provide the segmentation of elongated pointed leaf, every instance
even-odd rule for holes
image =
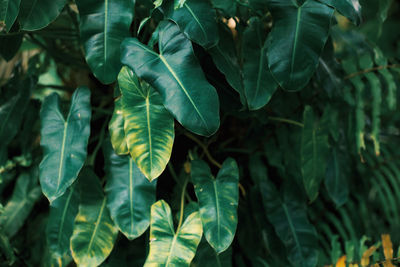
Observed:
[[[6,30],[8,32],[11,28],[15,21],[19,12],[19,8],[21,0],[0,0],[0,32],[3,26]]]
[[[19,16],[19,20],[21,24],[21,29],[23,30],[32,31],[41,29],[47,26],[56,19],[61,12],[65,5],[68,0],[34,0],[36,1],[28,0],[21,0]]]
[[[337,147],[333,147],[330,153],[327,165],[326,171],[325,182],[325,186],[331,199],[333,200],[337,207],[339,207],[347,202],[349,191],[347,180],[346,172],[344,168],[347,162],[345,156],[339,152]]]
[[[120,62],[120,46],[124,38],[130,36],[129,32],[129,28],[133,19],[134,7],[135,0],[76,0],[80,16],[80,25],[81,39],[84,44],[87,63],[98,80],[105,84],[109,84],[115,81],[122,66]]]
[[[304,122],[304,127],[302,132],[301,149],[301,169],[305,188],[310,201],[313,201],[317,198],[320,184],[325,175],[327,159],[326,159],[329,147],[328,140],[328,136],[326,132],[322,131],[318,124],[311,106],[306,106],[303,114]]]
[[[200,217],[198,212],[194,212],[187,217],[179,230],[175,234],[172,218],[171,210],[168,204],[163,199],[153,204],[151,208],[150,242],[150,250],[144,266],[146,267],[155,266],[163,266],[167,267],[178,266],[189,266],[195,255],[197,247],[201,240],[202,232],[203,234]]]
[[[360,24],[362,20],[362,9],[360,3],[359,5],[359,0],[321,0],[321,2],[325,3],[330,6],[334,8],[340,13],[344,16],[346,17],[356,25]]]
[[[4,210],[0,215],[0,229],[6,236],[10,238],[14,236],[23,225],[26,219],[30,213],[35,203],[41,195],[40,188],[33,174],[23,173],[18,178],[11,198],[9,202],[5,205]]]
[[[237,224],[238,189],[239,173],[238,167],[234,159],[228,158],[223,164],[215,180],[212,175],[209,167],[204,161],[198,160],[193,161],[191,169],[193,182],[195,187],[195,192],[199,202],[199,208],[205,236],[207,240],[217,253],[225,251],[231,244],[235,235]]]
[[[107,207],[109,208],[111,217],[119,229],[127,238],[131,240],[140,236],[147,230],[150,220],[150,211],[151,205],[156,201],[156,181],[150,182],[141,172],[135,164],[130,156],[120,156],[116,155],[110,146],[106,146],[105,153],[106,157],[105,160],[106,164],[105,169],[107,177],[106,191],[107,201]]]
[[[124,128],[128,149],[133,160],[146,177],[151,181],[159,176],[164,170],[170,158],[174,139],[174,120],[171,114],[163,106],[160,94],[145,82],[139,83],[138,79],[131,69],[124,67],[119,75],[118,80],[122,95],[122,111],[124,118]]]
[[[268,6],[274,20],[274,24],[272,30],[268,36],[267,56],[270,69],[278,84],[284,89],[291,91],[295,91],[300,90],[307,85],[318,65],[318,60],[329,34],[330,27],[334,9],[322,3],[315,0],[307,0],[301,5],[296,3],[300,1],[284,0],[268,0]]]
[[[70,243],[70,239],[72,235],[73,231],[73,227],[75,218],[78,212],[79,202],[79,191],[76,185],[69,188],[61,197],[52,202],[50,209],[49,219],[48,219],[46,232],[48,245],[55,257],[61,259],[65,254],[69,253]]]
[[[88,139],[90,134],[90,120],[91,116],[90,99],[90,90],[84,86],[76,90],[73,95],[69,112],[67,119],[65,120],[59,108],[59,99],[58,95],[54,94],[46,98],[42,106],[41,113],[41,144],[44,154],[43,160],[40,164],[40,181],[43,192],[50,202],[61,196],[76,179],[86,159]]]
[[[114,150],[118,155],[122,155],[129,154],[128,146],[127,145],[125,135],[124,125],[125,121],[124,120],[122,106],[122,102],[121,98],[118,98],[114,103],[114,109],[113,114],[109,123],[109,130],[111,139],[111,143]]]
[[[181,30],[189,39],[205,48],[209,48],[216,45],[218,42],[218,29],[216,21],[216,11],[212,7],[209,1],[199,0],[186,0],[181,7],[174,9],[174,1],[169,1],[167,5],[170,5],[165,10],[167,17],[175,22]]]
[[[219,101],[215,88],[208,83],[195,57],[191,43],[184,36],[173,22],[164,21],[159,24],[159,46],[160,54],[155,53],[152,49],[142,44],[135,38],[131,38],[125,39],[121,46],[122,50],[122,63],[131,67],[138,76],[146,81],[160,93],[165,106],[184,127],[193,132],[200,135],[211,136],[219,127]]]
[[[72,255],[74,260],[78,266],[98,266],[108,257],[112,250],[118,231],[113,223],[106,205],[107,201],[104,196],[100,181],[92,171],[86,168],[82,170],[80,175],[81,191],[81,202],[79,206],[79,211],[75,219],[72,237],[70,246]]]
[[[258,18],[252,18],[249,23],[249,27],[244,31],[243,38],[243,55],[244,61],[243,68],[245,92],[248,105],[250,110],[255,110],[260,108],[267,104],[276,90],[277,89],[277,85],[269,69],[266,55],[267,45],[265,44],[266,32],[263,28]]]

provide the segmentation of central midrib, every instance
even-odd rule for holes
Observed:
[[[184,5],[192,16],[196,22],[199,26],[206,40],[208,41],[207,35],[205,30],[201,24],[197,17],[190,7],[189,7],[186,2]]]
[[[152,139],[151,132],[150,113],[150,104],[149,100],[150,96],[150,90],[148,90],[148,92],[145,102],[146,100],[146,113],[148,129],[148,134],[149,152],[149,174],[151,174],[152,170],[152,157],[153,159],[152,150]]]
[[[60,185],[61,181],[61,177],[64,164],[64,160],[65,148],[66,139],[68,126],[68,119],[65,123],[64,121],[64,127],[62,144],[60,154],[60,162],[58,174],[57,185],[55,194],[57,192],[58,192]]]
[[[105,0],[105,10],[104,27],[104,66],[106,65],[107,59],[107,40],[108,32],[107,28],[108,20],[108,0]],[[104,72],[104,75],[106,75],[106,68],[103,68]]]
[[[70,201],[74,191],[74,189],[72,186],[71,189],[65,204],[61,219],[61,223],[60,224],[58,237],[57,242],[57,247],[61,246],[60,245],[61,236],[63,232],[64,223],[66,214],[69,206]]]
[[[291,59],[291,63],[289,81],[291,82],[293,74],[294,62],[295,57],[296,57],[298,37],[300,26],[300,20],[301,18],[302,6],[298,7],[296,23],[296,27],[294,39],[293,50]]]
[[[129,188],[130,206],[130,210],[131,228],[131,233],[133,236],[134,227],[133,212],[134,214],[133,207],[133,161],[131,157],[129,160]]]
[[[98,217],[96,221],[95,229],[94,230],[89,243],[87,250],[87,255],[91,249],[94,239],[97,233],[104,210],[106,202],[106,198],[104,198],[103,201]]]
[[[217,229],[218,236],[217,234],[218,240],[219,243],[220,239],[220,209],[219,205],[218,192],[217,185],[215,180],[211,181],[213,182],[214,191],[215,195],[216,209],[217,217],[216,215],[217,223]]]

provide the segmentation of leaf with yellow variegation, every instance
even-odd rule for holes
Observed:
[[[109,123],[109,131],[110,133],[112,146],[116,154],[120,155],[124,155],[129,153],[126,141],[124,127],[124,118],[123,118],[121,98],[116,99],[114,105],[114,111],[111,119]]]
[[[394,267],[394,266],[391,260],[393,259],[393,247],[390,236],[389,234],[382,234],[381,237],[382,241],[382,245],[385,258],[385,262],[383,263],[384,267]]]
[[[335,267],[346,267],[346,259],[347,259],[346,255],[344,255],[340,257],[336,263]]]

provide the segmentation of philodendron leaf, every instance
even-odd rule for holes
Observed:
[[[174,1],[164,2],[166,3],[164,10],[167,17],[176,23],[184,34],[191,40],[207,49],[214,46],[218,43],[218,29],[216,21],[216,11],[212,7],[210,1],[198,0],[186,0],[181,6],[174,10]]]
[[[328,137],[328,133],[321,128],[316,119],[314,112],[310,106],[306,106],[303,114],[304,126],[302,133],[301,146],[301,168],[305,189],[310,201],[314,201],[317,198],[321,181],[324,179],[327,165],[327,155],[329,151]]]
[[[190,266],[190,263],[195,255],[198,244],[200,243],[203,231],[200,217],[198,212],[194,212],[187,217],[180,228],[175,232],[173,225],[171,210],[168,204],[163,199],[153,204],[151,208],[150,237],[150,250],[144,266],[146,267],[155,266],[163,266],[167,267],[178,266]]]
[[[239,171],[236,162],[232,158],[228,158],[223,164],[215,179],[212,175],[209,167],[204,161],[198,160],[193,161],[191,167],[191,174],[199,204],[199,209],[205,236],[208,242],[214,249],[218,253],[225,251],[231,244],[235,235],[238,219],[237,221],[238,191]]]
[[[345,155],[341,154],[338,147],[332,147],[327,164],[325,180],[325,186],[327,190],[329,196],[333,201],[336,205],[336,207],[340,207],[342,205],[347,202],[349,195],[349,190],[346,173],[345,167],[348,161],[346,159]]]
[[[69,112],[67,119],[65,120],[59,108],[59,95],[53,94],[46,98],[42,106],[41,113],[41,144],[44,154],[43,160],[40,164],[40,181],[43,193],[51,202],[65,193],[67,189],[76,179],[86,159],[88,139],[90,134],[90,120],[91,116],[90,97],[90,90],[84,86],[76,90],[73,95]]]
[[[21,26],[21,30],[33,31],[41,29],[47,26],[56,19],[61,12],[65,5],[68,0],[34,0],[36,1],[28,0],[21,0],[20,7],[19,15],[19,19]]]
[[[360,24],[362,20],[362,9],[359,0],[319,0],[322,2],[334,8],[340,13],[344,16],[346,17],[356,25]]]
[[[114,105],[114,111],[109,123],[109,130],[111,139],[111,143],[114,150],[118,155],[122,155],[129,154],[128,146],[127,146],[124,128],[124,125],[125,121],[124,120],[122,106],[122,101],[120,96],[119,98],[115,100]]]
[[[269,67],[275,79],[282,88],[291,91],[295,91],[300,90],[307,85],[318,65],[319,57],[321,53],[329,34],[334,9],[316,0],[305,0],[300,6],[299,1],[289,0],[268,0],[267,4],[273,18],[274,22],[272,30],[268,36],[267,55]]]
[[[180,31],[178,26],[170,21],[162,21],[159,26],[159,48],[160,54],[155,53],[151,48],[144,45],[135,38],[129,38],[125,39],[121,46],[122,52],[122,63],[132,68],[137,75],[148,83],[160,93],[164,105],[184,127],[193,132],[200,135],[209,136],[216,132],[219,127],[220,122],[219,117],[219,100],[215,88],[207,82],[194,54],[192,46],[190,42]]]
[[[56,258],[61,259],[65,254],[69,253],[70,243],[70,239],[72,235],[74,222],[76,216],[78,212],[79,200],[79,191],[76,185],[73,185],[60,197],[51,203],[49,217],[46,230],[48,246]]]
[[[145,82],[140,83],[138,79],[131,69],[124,67],[119,74],[118,81],[122,95],[122,111],[124,119],[124,128],[126,140],[129,152],[138,167],[147,178],[151,181],[159,176],[164,170],[170,158],[174,139],[174,120],[171,114],[165,108],[162,103],[162,99],[159,93]]]
[[[23,225],[26,219],[30,213],[35,203],[41,195],[40,188],[37,182],[37,179],[33,178],[34,174],[22,173],[18,178],[11,198],[5,207],[3,211],[0,216],[0,231],[10,238],[14,236]]]
[[[244,84],[247,102],[250,110],[255,110],[260,108],[267,104],[276,90],[277,89],[277,85],[269,69],[266,54],[267,46],[265,42],[267,32],[263,28],[259,19],[257,17],[250,19],[249,26],[243,33],[243,66]]]
[[[1,0],[0,3],[0,32],[2,29],[2,27],[5,27],[6,31],[9,32],[16,19],[19,12],[19,8],[21,0]]]
[[[110,211],[111,217],[119,229],[127,238],[131,240],[138,237],[144,233],[149,226],[150,218],[150,211],[151,205],[156,201],[156,181],[150,182],[141,172],[135,164],[130,156],[120,156],[116,155],[110,145],[105,145],[105,170],[107,178],[107,183],[105,188],[107,199],[107,206]]]
[[[135,0],[77,0],[76,2],[79,10],[81,39],[83,43],[87,62],[94,75],[104,84],[109,84],[115,81],[122,66],[120,62],[120,46],[124,38],[130,36],[129,30],[133,17]]]
[[[80,173],[81,199],[79,207],[79,211],[75,219],[72,237],[70,246],[73,259],[78,266],[98,266],[108,257],[112,250],[118,233],[117,229],[114,225],[106,205],[107,201],[98,178],[90,169],[86,168]]]

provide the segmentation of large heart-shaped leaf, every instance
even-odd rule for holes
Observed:
[[[149,226],[150,218],[150,211],[151,205],[156,201],[156,181],[150,182],[141,172],[135,164],[130,156],[117,156],[109,145],[105,147],[105,169],[107,177],[106,191],[107,201],[107,206],[110,211],[111,217],[119,229],[127,238],[131,240],[143,234]]]
[[[104,196],[100,181],[96,175],[90,169],[86,168],[80,173],[81,196],[81,201],[79,207],[79,211],[75,219],[72,237],[70,246],[72,255],[74,260],[78,266],[98,266],[108,257],[112,250],[118,231],[114,225],[106,205],[107,201]]]
[[[57,94],[53,94],[46,98],[42,106],[41,113],[41,144],[44,154],[43,160],[40,164],[40,181],[43,192],[50,202],[61,196],[75,180],[86,159],[88,139],[90,134],[90,121],[91,117],[90,96],[89,88],[81,87],[74,92],[68,116],[65,121],[59,107],[59,98]]]
[[[68,0],[21,0],[20,6],[19,19],[21,26],[22,30],[32,31],[41,29],[47,26],[56,19],[61,12],[65,5]]]
[[[268,36],[267,54],[268,64],[273,75],[276,80],[281,87],[287,90],[294,91],[300,90],[307,85],[318,65],[318,60],[329,34],[334,9],[322,3],[315,0],[306,0],[300,6],[299,1],[289,0],[268,0],[268,6],[273,18],[274,22],[272,30]]]
[[[16,19],[19,12],[19,8],[21,0],[0,0],[0,30],[1,32],[3,26],[5,28],[7,32],[10,30]]]
[[[122,111],[124,119],[124,127],[127,145],[132,158],[143,173],[150,181],[158,177],[164,170],[170,158],[174,139],[174,120],[171,114],[163,106],[161,97],[159,93],[145,82],[140,83],[138,79],[131,69],[124,67],[121,71],[118,80],[122,95]]]
[[[244,31],[243,38],[243,66],[244,84],[247,102],[250,110],[255,110],[260,108],[267,104],[276,90],[277,89],[277,85],[268,67],[268,64],[266,56],[267,45],[265,44],[266,34],[259,19],[257,17],[250,19],[248,28]]]
[[[330,6],[331,6],[344,16],[351,20],[354,24],[358,25],[361,23],[362,19],[362,9],[359,0],[319,0],[324,3],[325,3]]]
[[[178,266],[189,266],[195,255],[197,247],[201,240],[202,232],[202,226],[199,214],[198,212],[194,212],[187,217],[181,227],[175,232],[173,224],[172,216],[170,207],[163,199],[153,204],[151,208],[150,237],[150,250],[144,266],[146,267],[155,266],[163,266],[167,267]]]
[[[80,27],[81,39],[83,43],[86,56],[86,60],[94,75],[104,84],[109,84],[115,81],[121,68],[120,57],[120,46],[124,38],[130,36],[129,31],[130,26],[133,19],[134,7],[134,0],[76,0],[80,16]]]
[[[209,167],[204,161],[198,160],[194,160],[191,167],[192,179],[195,188],[195,192],[199,203],[199,209],[206,239],[216,252],[220,253],[226,250],[232,242],[235,235],[237,224],[238,189],[239,171],[236,162],[229,157],[223,164],[215,180],[212,175]]]
[[[168,21],[162,21],[159,26],[159,48],[160,54],[155,53],[151,48],[144,45],[135,38],[126,38],[122,44],[122,63],[127,65],[133,69],[136,74],[147,82],[158,91],[161,95],[164,105],[185,128],[197,134],[209,136],[216,132],[219,127],[220,122],[219,117],[219,101],[215,88],[210,85],[205,78],[201,68],[194,54],[192,46],[190,42],[180,31],[178,26],[172,22]]]
[[[303,114],[304,122],[304,127],[302,132],[301,147],[301,168],[305,189],[310,201],[314,201],[318,195],[320,183],[324,179],[325,175],[327,160],[327,153],[329,152],[328,135],[317,122],[313,111],[310,106],[306,106]]]
[[[122,155],[129,154],[128,146],[127,145],[125,135],[124,125],[125,121],[124,120],[122,106],[122,102],[121,97],[120,97],[115,100],[114,105],[114,111],[109,123],[109,130],[111,139],[111,143],[114,150],[118,155]]]
[[[73,227],[75,218],[78,212],[79,202],[79,191],[75,185],[69,188],[63,195],[51,203],[50,210],[49,219],[48,219],[46,232],[48,245],[50,249],[55,256],[60,259],[69,252],[70,244],[70,239],[72,235],[73,231]]]

